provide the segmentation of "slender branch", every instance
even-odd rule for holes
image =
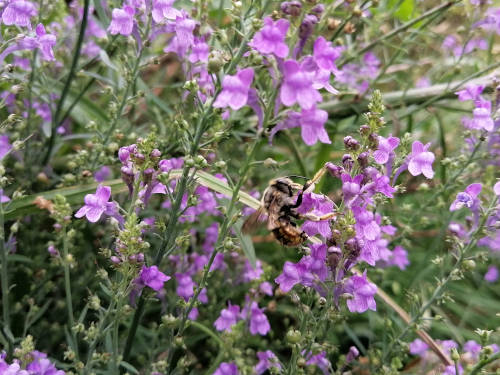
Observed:
[[[8,265],[7,254],[8,250],[5,243],[3,205],[0,202],[0,244],[1,268],[1,281],[2,299],[3,333],[5,334],[9,344],[8,352],[11,353],[13,344],[11,340],[12,336],[10,328],[10,317],[9,296],[8,273]]]
[[[63,237],[63,256],[64,280],[65,284],[66,304],[68,316],[69,330],[74,342],[74,348],[71,348],[74,350],[77,360],[79,356],[77,337],[73,330],[75,325],[73,308],[72,301],[71,283],[70,276],[70,267],[68,261],[68,238],[65,226]]]
[[[88,17],[90,4],[90,0],[84,0],[84,6],[82,19],[80,29],[72,62],[69,74],[66,81],[55,111],[52,121],[52,127],[46,154],[42,162],[42,165],[46,165],[51,155],[51,153],[55,143],[56,131],[60,115],[67,95],[68,95],[71,84],[75,75],[82,47],[87,26]]]
[[[364,53],[370,50],[375,46],[383,41],[384,41],[393,37],[425,19],[434,15],[435,14],[445,10],[455,4],[461,2],[461,0],[455,0],[453,1],[449,1],[428,11],[420,16],[394,29],[390,32],[381,36],[373,41],[363,48],[351,56],[345,59],[339,63],[339,68],[351,61],[357,56],[360,56]]]
[[[500,352],[498,352],[486,358],[481,360],[470,370],[469,375],[474,375],[479,374],[482,368],[496,360],[500,359]]]

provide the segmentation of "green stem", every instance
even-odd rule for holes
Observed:
[[[71,84],[75,75],[84,39],[88,18],[90,4],[90,0],[84,0],[84,6],[82,20],[74,54],[69,74],[66,81],[60,98],[57,105],[55,113],[52,119],[52,127],[46,154],[41,165],[46,165],[50,157],[54,146],[58,121],[67,95],[68,95]]]
[[[496,360],[500,359],[500,352],[498,352],[486,358],[481,360],[470,370],[470,371],[469,375],[474,375],[479,374],[482,368]]]
[[[339,64],[339,68],[340,68],[347,63],[353,60],[356,56],[360,56],[374,47],[381,42],[391,38],[402,32],[425,19],[434,15],[435,14],[445,10],[455,4],[461,2],[461,0],[455,0],[453,1],[449,1],[443,4],[432,9],[418,17],[394,29],[390,32],[381,36],[370,43],[352,56],[345,59]]]
[[[79,356],[78,348],[77,337],[73,330],[75,325],[73,308],[72,301],[71,283],[70,276],[70,266],[68,262],[68,237],[66,231],[66,227],[64,227],[63,232],[63,262],[64,274],[65,290],[67,310],[68,316],[69,330],[74,342],[74,347],[72,348],[75,353],[77,360]]]
[[[12,339],[12,335],[10,327],[10,317],[9,296],[8,273],[8,265],[7,254],[8,250],[5,244],[4,223],[3,208],[3,204],[0,203],[0,253],[2,265],[1,270],[1,281],[2,299],[3,327],[3,331],[9,343],[8,354],[12,353],[12,346],[13,344]]]

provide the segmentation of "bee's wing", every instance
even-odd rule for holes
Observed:
[[[262,206],[250,215],[248,217],[243,224],[241,229],[243,234],[247,234],[251,233],[257,229],[262,223],[266,221],[267,217],[267,216],[263,207]]]

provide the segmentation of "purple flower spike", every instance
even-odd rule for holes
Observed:
[[[328,113],[325,111],[314,107],[308,110],[303,109],[301,113],[301,135],[303,140],[305,144],[310,146],[315,144],[318,140],[319,142],[327,144],[331,144],[328,134],[325,129],[324,126],[328,118]]]
[[[195,284],[192,279],[190,275],[186,273],[176,273],[175,276],[177,280],[178,285],[176,291],[179,296],[183,298],[187,301],[188,299],[194,295],[194,288]]]
[[[101,218],[102,214],[112,216],[116,215],[116,204],[112,202],[108,202],[111,195],[111,188],[107,186],[98,185],[97,189],[95,194],[87,194],[84,199],[85,205],[76,212],[75,217],[80,218],[85,216],[89,222],[95,223]]]
[[[272,351],[268,350],[267,350],[263,352],[257,352],[257,356],[259,360],[257,364],[254,368],[257,375],[261,375],[262,374],[267,370],[268,370],[274,367],[275,368],[279,370],[281,370],[281,366],[276,356]]]
[[[422,355],[427,351],[429,347],[428,346],[425,342],[420,339],[415,339],[414,341],[409,344],[409,350],[410,354],[415,355],[421,356]]]
[[[286,261],[283,268],[283,273],[276,278],[275,282],[280,285],[280,289],[284,292],[288,292],[292,289],[294,285],[300,282],[301,278],[300,274],[295,264],[291,262]]]
[[[281,58],[286,58],[288,54],[289,49],[285,42],[286,35],[289,27],[289,22],[284,19],[280,19],[275,22],[274,23],[271,17],[266,17],[264,20],[264,27],[258,32],[257,32],[252,40],[249,44],[251,47],[264,54],[270,54],[272,53]]]
[[[131,35],[134,23],[134,17],[135,11],[133,7],[126,5],[121,9],[115,8],[112,12],[112,18],[110,26],[108,27],[108,31],[113,35],[120,34],[125,36],[129,36]]]
[[[477,197],[480,193],[482,189],[482,184],[478,183],[475,183],[470,185],[466,188],[464,192],[458,193],[456,198],[454,202],[450,205],[450,211],[455,211],[465,206],[470,209],[474,209],[476,205],[480,203]]]
[[[214,375],[239,375],[239,372],[236,364],[231,362],[232,363],[222,362],[213,374]]]
[[[283,65],[283,72],[284,74],[283,81],[280,92],[280,101],[286,106],[291,106],[297,103],[304,109],[308,110],[313,108],[317,102],[322,101],[322,97],[317,90],[313,89],[313,76],[299,65],[297,61],[293,60],[286,60]]]
[[[23,0],[15,0],[10,2],[4,10],[2,14],[2,20],[5,25],[14,25],[22,27],[31,27],[30,18],[36,15],[37,11],[34,4],[29,1]]]
[[[164,274],[159,270],[157,266],[153,266],[149,267],[143,266],[137,282],[139,285],[143,285],[147,286],[156,291],[162,289],[165,282],[172,278]]]
[[[236,324],[240,317],[240,306],[233,306],[229,301],[228,308],[222,310],[218,319],[214,323],[215,328],[219,331],[231,331],[231,327]]]
[[[430,142],[424,146],[420,141],[415,141],[412,145],[412,152],[409,157],[408,171],[414,176],[417,176],[421,174],[430,179],[434,177],[434,172],[432,168],[432,164],[436,156],[431,152],[427,151],[430,146]]]
[[[389,159],[390,154],[397,148],[400,142],[399,138],[390,136],[387,138],[380,136],[378,138],[379,143],[378,148],[373,154],[376,164],[386,164]]]
[[[240,71],[235,76],[227,75],[225,76],[222,83],[222,90],[213,104],[214,107],[221,108],[229,106],[234,110],[238,110],[247,104],[249,91],[254,75],[254,70],[251,68],[247,68]]]
[[[484,276],[484,280],[491,283],[496,282],[499,278],[499,271],[497,267],[495,266],[489,266],[489,267],[485,275]]]
[[[352,294],[353,298],[347,300],[347,304],[349,311],[353,312],[362,313],[369,309],[375,311],[376,311],[376,303],[374,297],[377,291],[377,286],[372,283],[367,281],[366,270],[361,276],[357,275],[354,275],[349,278],[345,286],[345,292]]]
[[[459,91],[454,94],[458,95],[458,100],[461,101],[474,100],[478,100],[480,96],[480,95],[484,89],[484,85],[470,85],[465,87],[465,89]]]
[[[340,57],[345,48],[344,46],[336,47],[332,47],[331,42],[327,41],[324,37],[319,36],[314,43],[313,52],[314,58],[317,64],[320,68],[331,72],[336,71],[335,60]]]

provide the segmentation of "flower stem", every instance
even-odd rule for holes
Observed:
[[[69,331],[73,339],[74,347],[72,348],[74,352],[77,360],[79,356],[78,352],[78,348],[77,337],[73,330],[75,325],[73,308],[72,301],[71,283],[70,276],[70,267],[68,261],[68,238],[66,230],[66,227],[64,227],[63,232],[63,257],[64,279],[65,285],[66,305],[67,307]]]
[[[9,296],[8,273],[8,264],[7,255],[8,250],[5,244],[4,223],[3,208],[3,204],[0,203],[0,245],[1,267],[1,279],[2,301],[2,306],[3,326],[2,330],[7,339],[9,344],[8,351],[9,356],[12,352],[13,348],[13,344],[12,340],[13,336],[11,332],[10,325],[10,317]]]
[[[49,143],[47,147],[47,151],[41,164],[45,166],[50,158],[55,141],[58,122],[67,95],[68,95],[71,84],[75,75],[84,39],[87,24],[90,5],[90,0],[84,0],[83,14],[80,29],[72,62],[69,75],[68,76],[62,91],[61,96],[58,102],[55,113],[52,119],[52,125],[51,134],[49,139]]]

